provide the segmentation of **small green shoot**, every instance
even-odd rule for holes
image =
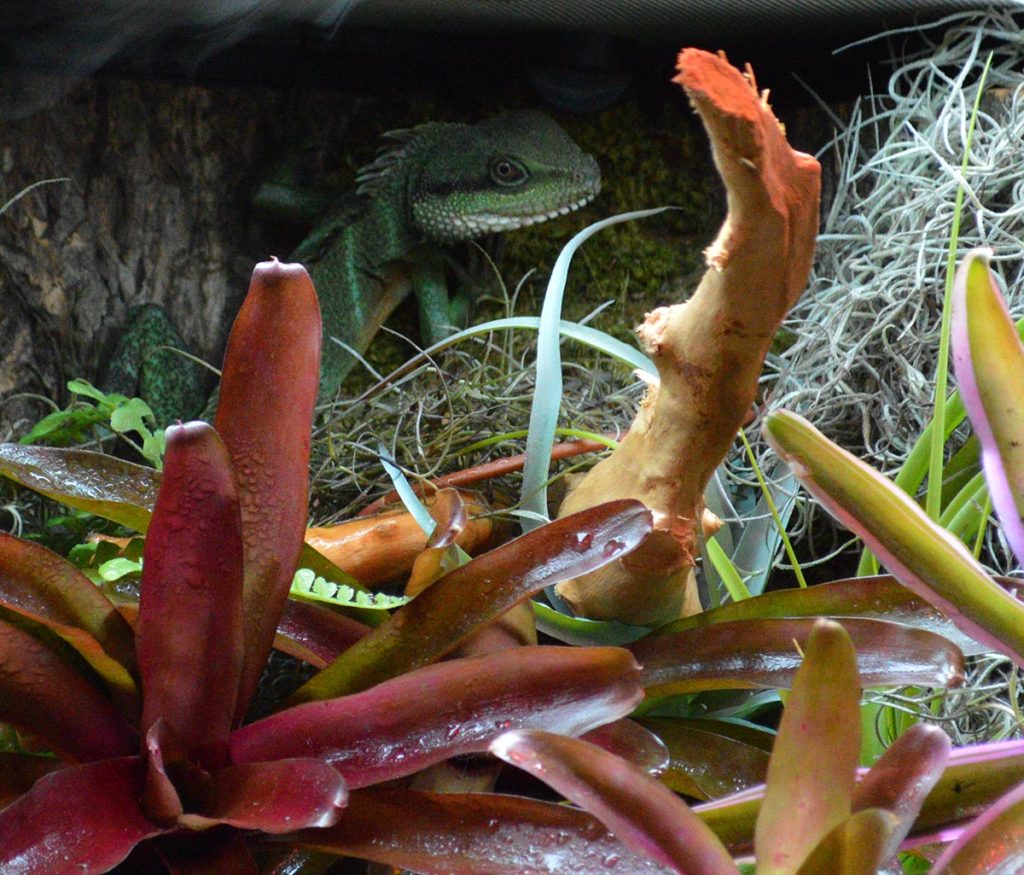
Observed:
[[[65,446],[84,443],[88,440],[88,431],[95,427],[107,427],[123,439],[157,469],[161,469],[165,445],[164,430],[155,428],[155,419],[149,406],[141,398],[130,398],[116,393],[106,394],[81,378],[67,382],[67,389],[81,399],[73,402],[65,409],[56,411],[42,418],[19,442],[25,446],[42,442],[54,446]]]
[[[359,608],[371,610],[390,610],[400,608],[411,600],[405,597],[358,591],[347,585],[334,583],[316,575],[311,569],[302,568],[296,571],[290,590],[292,596],[308,600],[317,601],[337,606]]]

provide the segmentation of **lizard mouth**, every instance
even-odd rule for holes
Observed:
[[[547,211],[524,215],[504,215],[493,213],[480,213],[460,218],[460,224],[473,236],[509,231],[525,227],[574,212],[592,201],[596,196],[596,191],[582,197],[575,202]]]

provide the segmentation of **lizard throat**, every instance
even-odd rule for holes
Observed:
[[[417,218],[422,227],[426,228],[430,237],[440,242],[456,242],[486,235],[514,230],[569,214],[589,203],[596,196],[596,192],[582,197],[572,203],[540,212],[522,215],[481,212],[462,214],[457,212],[424,210]]]

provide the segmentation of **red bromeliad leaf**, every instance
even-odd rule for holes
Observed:
[[[953,359],[963,403],[981,447],[982,462],[993,506],[1000,520],[1005,535],[1019,562],[1024,563],[1024,394],[1024,347],[988,264],[992,252],[986,249],[974,249],[966,255],[956,275],[953,287],[951,333]]]
[[[847,617],[888,621],[927,630],[949,639],[968,656],[988,651],[972,638],[965,634],[940,611],[897,581],[891,574],[837,580],[808,587],[773,591],[756,597],[733,602],[668,623],[652,632],[651,638],[726,621],[807,617],[825,617],[840,620]],[[1004,577],[995,579],[1001,586],[1014,593],[1022,582]]]
[[[673,792],[656,780],[617,757],[586,742],[545,732],[517,730],[503,734],[492,743],[490,749],[496,756],[543,781],[599,819],[629,847],[683,873],[695,875],[736,875],[737,870],[729,854],[714,835]]]
[[[441,578],[353,646],[340,659],[306,683],[292,698],[297,702],[322,699],[358,691],[434,661],[454,649],[469,634],[497,618],[519,602],[546,587],[604,566],[634,548],[651,529],[651,513],[638,501],[618,500],[558,519],[477,558]]]
[[[80,571],[58,555],[37,544],[0,532],[0,617],[5,610],[44,625],[67,642],[114,688],[130,695],[135,694],[135,684],[130,673],[135,670],[134,635],[131,628],[110,602]]]
[[[438,794],[411,790],[374,788],[354,792],[343,817],[331,828],[299,832],[289,840],[307,848],[371,860],[399,869],[408,869],[427,875],[550,875],[557,872],[578,875],[607,875],[618,872],[634,875],[663,875],[671,871],[635,853],[608,832],[597,819],[578,809],[519,797],[490,794]]]
[[[1024,870],[1024,784],[1021,784],[1002,797],[986,811],[971,823],[937,860],[931,871],[935,875],[946,873],[985,873],[989,875],[1018,873]]]
[[[187,754],[170,726],[162,719],[155,722],[145,734],[145,770],[141,800],[143,810],[151,820],[168,828],[176,826],[185,807],[177,786],[168,771],[175,770],[177,780],[191,797],[190,801],[198,800],[205,796],[209,781],[208,773],[188,761]]]
[[[894,741],[857,785],[852,798],[852,810],[856,812],[868,809],[883,809],[893,814],[897,820],[882,858],[887,859],[894,855],[914,824],[925,800],[940,778],[948,760],[951,744],[948,736],[938,727],[925,724],[915,724]]]
[[[145,544],[137,634],[139,667],[143,683],[143,733],[160,718],[167,722],[194,760],[210,770],[224,765],[227,738],[234,712],[242,663],[242,541],[237,491],[228,454],[216,432],[204,422],[168,427],[164,477]]]
[[[771,445],[790,465],[798,478],[834,517],[864,540],[867,546],[903,584],[937,607],[968,635],[990,648],[1010,656],[1019,666],[1024,666],[1024,605],[996,584],[959,540],[928,518],[923,509],[902,489],[829,440],[799,415],[777,410],[766,417],[763,430]]]
[[[138,802],[141,787],[140,758],[132,755],[63,769],[41,778],[27,794],[0,811],[0,870],[7,875],[66,875],[70,872],[82,875],[106,872],[125,858],[138,842],[161,833],[162,829],[145,816]]]
[[[290,598],[286,603],[278,624],[274,648],[323,669],[348,648],[371,630],[368,626],[322,606]]]
[[[661,780],[674,791],[700,799],[718,798],[763,783],[766,775],[774,734],[759,731],[746,726],[711,720],[664,718],[644,718],[643,722],[667,745],[670,756],[669,768]]]
[[[87,511],[119,523],[140,532],[145,532],[159,486],[160,474],[154,469],[130,463],[105,454],[82,450],[27,446],[7,443],[0,445],[0,473],[24,486],[74,508]]]
[[[651,696],[730,688],[788,688],[802,659],[794,642],[804,645],[817,621],[809,618],[727,621],[658,637],[651,637],[626,645],[643,667],[643,683]],[[930,632],[875,620],[845,619],[841,622],[855,642],[861,676],[865,686],[905,685],[954,686],[964,682],[963,654],[952,642]]]
[[[113,704],[78,672],[30,634],[0,620],[0,722],[8,722],[34,733],[63,755],[81,761],[96,760],[128,754],[137,750],[138,741]]]
[[[537,727],[577,735],[629,713],[642,697],[637,668],[630,654],[619,648],[569,648],[533,646],[442,663],[393,679],[359,694],[297,706],[241,728],[232,733],[230,744],[232,761],[239,763],[312,755],[329,761],[342,775],[351,789],[411,774],[454,755],[485,751],[493,737],[512,727]]]
[[[202,814],[185,813],[177,819],[179,824],[188,828],[202,829],[221,824],[273,834],[287,833],[301,828],[328,826],[336,822],[347,799],[346,785],[338,772],[322,760],[309,758],[297,758],[229,766],[212,774],[212,788]]]
[[[759,875],[792,875],[827,834],[849,817],[860,746],[860,685],[853,642],[840,624],[820,619],[806,643],[804,661],[796,676],[791,695],[783,714],[768,769],[765,796],[757,822],[755,841]]]
[[[582,739],[620,757],[635,766],[656,777],[663,775],[668,769],[670,761],[669,751],[664,742],[655,734],[637,722],[624,718],[596,728],[584,734]]]
[[[244,666],[235,715],[241,720],[267,660],[278,621],[288,594],[303,541],[307,516],[308,468],[311,429],[319,376],[321,321],[316,293],[305,269],[299,264],[282,264],[274,260],[256,265],[248,293],[235,321],[226,348],[215,426],[230,454],[238,482],[245,542],[244,637]]]

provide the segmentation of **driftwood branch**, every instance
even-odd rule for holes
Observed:
[[[703,490],[731,445],[753,401],[764,358],[778,326],[803,289],[810,271],[818,222],[820,167],[811,156],[794,151],[749,70],[743,75],[721,57],[689,48],[679,55],[677,78],[702,120],[711,141],[716,167],[727,190],[728,215],[715,241],[706,251],[707,271],[690,301],[652,311],[636,331],[657,366],[659,381],[651,385],[634,422],[617,451],[594,467],[560,505],[560,516],[615,498],[633,497],[643,501],[655,512],[656,530],[637,551],[598,573],[561,584],[557,590],[581,616],[654,625],[700,610],[693,578],[697,528],[703,511]]]

